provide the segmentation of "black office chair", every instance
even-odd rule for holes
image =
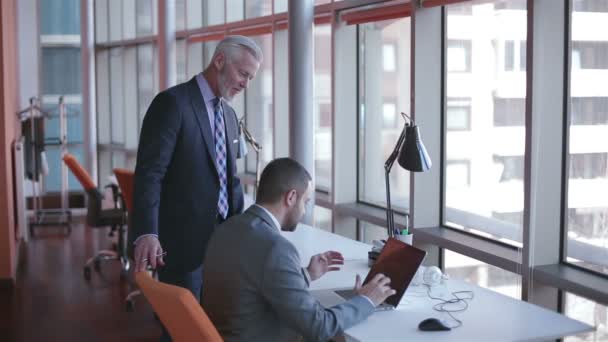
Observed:
[[[65,154],[63,160],[79,181],[83,187],[87,195],[87,225],[93,228],[107,227],[111,227],[110,236],[118,233],[118,242],[114,250],[103,250],[99,251],[92,257],[88,259],[83,269],[84,277],[88,282],[91,278],[91,264],[98,273],[100,270],[102,261],[116,260],[121,262],[121,279],[126,279],[130,268],[130,263],[126,251],[125,229],[127,222],[127,216],[125,210],[119,207],[119,194],[117,185],[113,185],[107,186],[112,189],[113,197],[115,203],[114,208],[108,209],[102,209],[103,194],[96,186],[89,174],[76,159],[72,154]]]

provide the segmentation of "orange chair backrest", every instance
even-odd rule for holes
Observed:
[[[134,172],[130,170],[126,169],[117,168],[113,170],[117,180],[120,189],[124,199],[127,210],[129,213],[132,212],[133,190],[134,184]]]
[[[159,282],[155,280],[146,272],[139,272],[134,276],[138,285],[175,342],[189,342],[194,341],[217,342],[223,341],[217,330],[208,317],[201,306],[189,290],[180,287]]]
[[[63,160],[68,167],[72,172],[81,184],[86,191],[97,188],[94,182],[89,174],[82,166],[74,156],[68,153],[63,156]]]

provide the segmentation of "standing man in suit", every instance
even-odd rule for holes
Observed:
[[[205,290],[202,296],[202,305],[225,341],[277,341],[290,338],[296,333],[311,341],[326,341],[365,319],[374,312],[374,308],[396,292],[389,287],[390,279],[380,273],[363,287],[357,275],[355,288],[358,295],[342,304],[326,309],[308,292],[309,284],[329,271],[338,270],[344,259],[338,252],[330,251],[313,256],[307,268],[302,268],[297,250],[290,242],[281,235],[280,230],[293,231],[304,214],[312,187],[310,174],[297,162],[287,157],[271,161],[262,172],[255,204],[244,213],[228,220],[214,232],[207,249],[203,281]]]
[[[262,52],[254,41],[244,36],[229,36],[219,42],[209,67],[189,81],[170,88],[158,94],[150,105],[143,122],[138,149],[134,189],[134,208],[132,222],[132,240],[135,244],[134,258],[136,271],[144,270],[149,264],[153,269],[160,265],[159,275],[160,281],[188,288],[199,300],[202,284],[202,265],[207,243],[215,227],[229,217],[243,211],[243,195],[240,181],[236,174],[235,156],[238,150],[238,131],[236,114],[229,104],[233,97],[248,87],[248,83],[254,78],[262,61]]]

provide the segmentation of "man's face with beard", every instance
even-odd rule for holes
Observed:
[[[230,102],[235,96],[248,87],[249,81],[254,78],[259,68],[260,64],[251,53],[244,49],[236,49],[231,57],[225,53],[223,60],[217,65],[219,70],[218,83],[219,91],[221,97]]]
[[[303,194],[297,194],[298,197],[295,205],[291,208],[286,217],[286,221],[282,230],[287,231],[294,231],[299,222],[306,212],[306,208],[309,202],[309,198],[312,186],[310,181],[309,181],[306,189]]]

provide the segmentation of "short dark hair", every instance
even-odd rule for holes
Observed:
[[[299,197],[305,192],[312,178],[308,171],[298,162],[290,158],[279,158],[270,162],[264,169],[261,175],[257,192],[256,202],[261,203],[275,203],[281,199],[284,194],[293,189],[297,191]]]

